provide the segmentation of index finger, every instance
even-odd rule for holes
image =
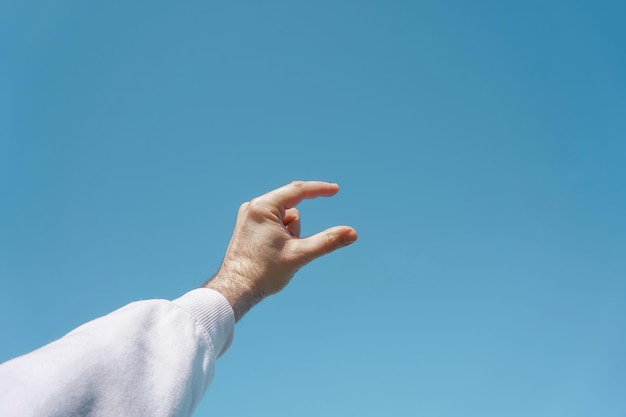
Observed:
[[[338,184],[319,181],[294,181],[260,197],[260,198],[282,207],[284,209],[288,209],[294,207],[304,199],[310,199],[318,197],[327,197],[332,196],[338,192],[339,188]]]

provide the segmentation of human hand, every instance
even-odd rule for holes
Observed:
[[[352,243],[357,239],[357,233],[353,228],[346,226],[335,226],[306,238],[300,238],[300,215],[295,206],[304,199],[333,196],[339,189],[337,184],[315,181],[295,181],[289,184],[242,204],[239,210],[233,234],[223,262],[217,274],[206,286],[221,292],[234,308],[236,321],[255,304],[266,296],[277,293],[287,285],[298,269],[316,258]]]

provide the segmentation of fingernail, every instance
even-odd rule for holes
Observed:
[[[351,231],[343,235],[342,239],[344,244],[347,245],[352,243],[357,240],[357,235],[356,231],[352,230]]]

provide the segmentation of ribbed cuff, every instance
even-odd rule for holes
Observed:
[[[173,301],[173,303],[189,313],[205,330],[207,335],[212,343],[215,354],[219,357],[228,349],[233,340],[235,320],[232,308],[224,296],[220,293],[214,290],[205,288],[200,288],[191,291]]]

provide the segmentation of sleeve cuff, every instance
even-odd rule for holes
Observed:
[[[233,340],[235,320],[232,308],[224,296],[220,293],[214,290],[205,288],[200,288],[191,291],[173,301],[173,303],[190,314],[203,329],[213,346],[216,357],[220,357],[229,347]]]

